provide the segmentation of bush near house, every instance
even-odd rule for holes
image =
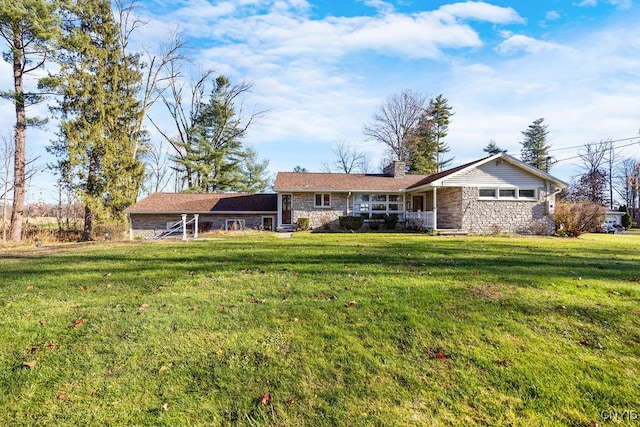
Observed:
[[[398,217],[397,216],[389,215],[384,215],[383,219],[384,219],[385,228],[388,230],[394,230],[396,226],[398,221]]]
[[[339,223],[341,228],[348,230],[356,231],[360,230],[363,226],[364,222],[364,218],[359,216],[340,216],[339,219]]]
[[[606,208],[597,203],[591,202],[562,202],[556,204],[555,219],[557,234],[562,236],[577,237],[584,233],[598,231],[601,227],[606,215]]]
[[[301,217],[297,219],[297,229],[300,230],[304,231],[309,230],[310,226],[310,218],[306,217]]]

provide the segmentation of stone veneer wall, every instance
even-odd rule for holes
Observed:
[[[462,189],[455,187],[446,187],[437,189],[437,229],[459,229],[463,228],[463,224]],[[432,210],[433,202],[433,192],[429,190],[426,194],[426,202],[427,210]]]
[[[167,222],[177,222],[182,220],[181,215],[162,215],[140,214],[130,214],[130,220],[133,238],[152,238],[165,232]],[[273,222],[275,225],[276,219],[276,214],[254,215],[214,215],[200,214],[198,220],[200,233],[208,231],[224,230],[227,219],[245,219],[245,228],[249,229],[258,227],[261,223],[262,217],[273,217]],[[193,229],[193,223],[188,225],[188,232],[191,233]],[[193,215],[189,214],[186,221],[193,220]],[[178,236],[182,232],[178,232],[174,235]]]
[[[464,212],[462,228],[470,232],[483,234],[504,233],[537,234],[553,234],[555,230],[554,216],[545,214],[545,189],[538,189],[539,200],[478,200],[479,189],[475,187],[464,187],[462,191],[462,205]]]
[[[293,212],[292,224],[296,224],[298,218],[310,218],[310,228],[318,228],[328,224],[329,228],[338,228],[338,217],[346,215],[347,210],[347,193],[331,193],[331,207],[327,208],[322,208],[314,207],[315,201],[315,193],[294,193],[292,202]]]

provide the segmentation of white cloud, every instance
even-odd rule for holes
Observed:
[[[523,35],[517,35],[505,34],[506,40],[501,43],[496,47],[496,51],[502,54],[507,54],[520,52],[524,52],[532,54],[537,54],[547,52],[562,51],[568,49],[559,44],[539,40]]]
[[[449,15],[454,18],[459,19],[469,19],[499,24],[523,23],[526,21],[511,7],[503,7],[497,6],[483,2],[470,1],[440,6],[437,13],[441,13]]]
[[[560,15],[557,11],[553,10],[551,11],[547,11],[546,16],[545,14],[545,19],[551,21],[560,19],[561,16]]]

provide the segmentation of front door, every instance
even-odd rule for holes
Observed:
[[[424,197],[420,195],[421,196],[415,196],[415,194],[412,198],[412,210],[413,212],[424,211]]]
[[[282,197],[282,205],[281,210],[282,220],[282,224],[288,225],[292,224],[292,195],[288,194],[284,194]]]

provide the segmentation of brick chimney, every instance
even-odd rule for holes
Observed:
[[[383,173],[388,176],[391,176],[395,178],[405,178],[405,169],[406,165],[405,162],[399,161],[394,161],[384,168]]]

